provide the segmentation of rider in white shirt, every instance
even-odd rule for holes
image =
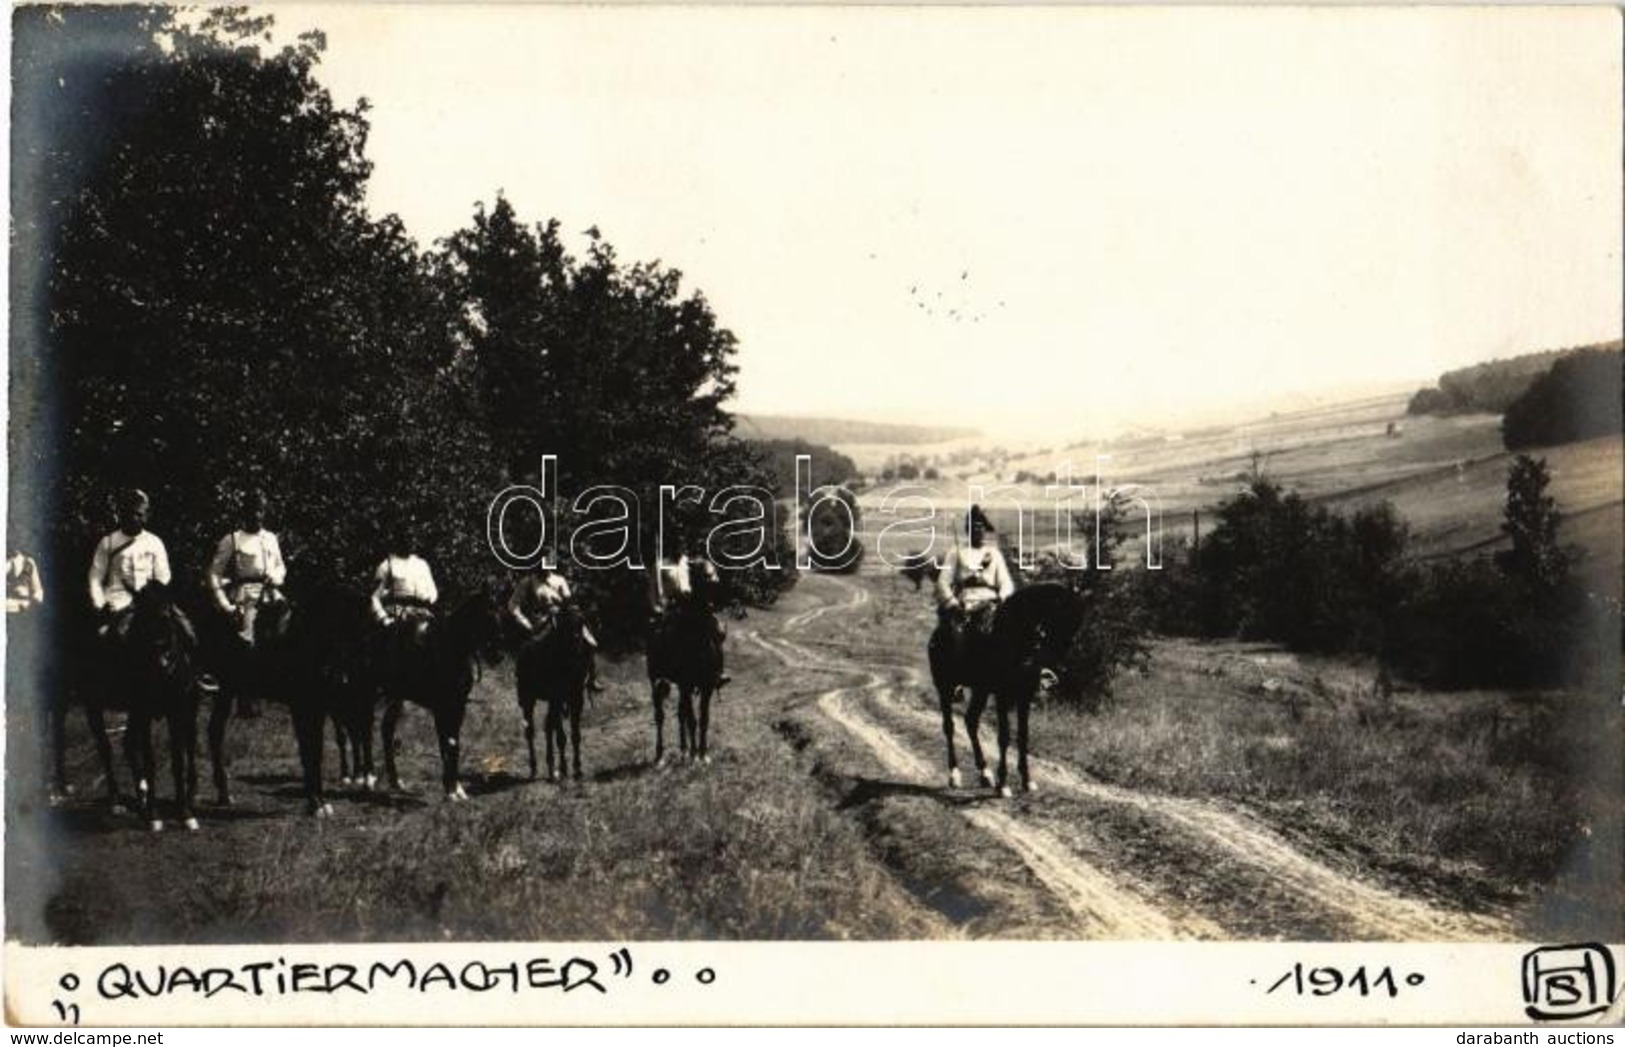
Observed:
[[[375,587],[372,597],[373,612],[380,625],[388,625],[398,621],[412,619],[425,621],[432,616],[432,609],[438,598],[438,592],[428,563],[414,553],[411,535],[402,528],[392,538],[390,552],[375,571]]]
[[[556,626],[558,617],[573,600],[573,593],[566,578],[558,571],[543,567],[534,573],[521,577],[511,594],[507,607],[508,613],[526,636],[540,638]],[[597,677],[596,655],[595,653],[588,674],[588,688],[593,691],[604,690]],[[582,636],[589,647],[596,652],[598,643],[589,626],[583,619],[581,625]]]
[[[254,618],[262,601],[280,598],[277,591],[285,583],[286,569],[276,535],[263,527],[268,501],[263,493],[256,491],[247,495],[243,501],[241,527],[220,540],[207,573],[207,581],[217,608],[224,614],[232,617],[237,632],[246,641],[253,641]]]
[[[129,614],[135,593],[151,582],[167,585],[172,581],[167,549],[158,537],[145,529],[150,511],[150,500],[144,492],[133,489],[122,494],[118,502],[119,527],[98,542],[88,576],[89,595],[93,608],[105,619],[98,630],[99,635],[122,639],[128,630]]]
[[[994,529],[980,507],[973,504],[967,517],[969,545],[955,547],[947,556],[937,579],[938,614],[951,615],[966,620],[982,620],[985,628],[986,615],[1014,592],[1015,586],[1006,562],[996,542],[986,542],[986,534]]]

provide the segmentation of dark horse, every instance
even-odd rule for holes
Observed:
[[[385,703],[381,731],[387,787],[396,791],[402,788],[395,761],[395,733],[406,702],[422,706],[433,715],[442,764],[442,782],[447,800],[467,800],[459,778],[460,736],[468,701],[482,661],[494,661],[500,657],[501,619],[499,603],[489,593],[469,597],[443,618],[393,623],[383,635],[372,663],[373,694]],[[373,701],[366,701],[362,717],[349,728],[370,744]],[[370,759],[363,772],[371,777]]]
[[[284,596],[260,602],[255,616],[251,643],[224,627],[211,639],[225,688],[214,700],[208,727],[214,782],[221,805],[232,803],[223,757],[224,739],[234,700],[263,699],[288,705],[300,761],[306,813],[321,817],[332,813],[325,796],[322,769],[322,744],[326,718],[345,723],[357,718],[361,698],[360,655],[369,620],[366,598],[357,591],[337,584],[308,588],[296,598]]]
[[[151,582],[135,593],[123,637],[97,637],[96,659],[99,679],[89,682],[85,696],[87,717],[106,774],[110,798],[116,810],[121,806],[103,714],[105,708],[128,710],[124,747],[135,785],[140,813],[154,832],[163,829],[155,798],[156,761],[151,738],[152,722],[161,719],[167,724],[170,747],[170,765],[176,796],[177,817],[188,830],[200,827],[193,809],[197,780],[196,752],[198,699],[195,637],[166,584]]]
[[[1017,712],[1016,739],[1023,790],[1033,791],[1028,765],[1028,722],[1032,697],[1055,684],[1060,665],[1083,620],[1082,600],[1066,586],[1046,582],[1019,590],[1001,604],[987,624],[940,622],[929,641],[928,656],[939,699],[952,788],[961,784],[954,744],[953,700],[960,686],[971,691],[965,714],[965,724],[981,781],[1008,795],[1006,756],[1010,741],[1010,711]],[[987,767],[977,734],[979,722],[989,696],[995,697],[998,721],[999,765],[996,780]]]
[[[538,777],[535,737],[534,708],[539,701],[548,705],[543,724],[548,781],[555,781],[567,775],[565,720],[570,722],[569,742],[573,753],[573,776],[581,779],[581,721],[594,653],[586,637],[585,624],[578,611],[567,606],[556,613],[554,623],[539,637],[529,640],[519,651],[516,669],[517,699],[522,713],[532,781]],[[558,752],[557,773],[555,769],[555,744]]]
[[[680,750],[685,756],[709,763],[708,734],[711,700],[724,669],[721,627],[711,607],[711,595],[716,583],[698,584],[690,596],[676,600],[652,628],[646,651],[648,675],[652,688],[656,730],[655,764],[663,762],[665,703],[674,685],[678,690],[678,719]]]

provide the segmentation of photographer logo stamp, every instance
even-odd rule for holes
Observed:
[[[1594,943],[1539,947],[1524,955],[1522,975],[1523,995],[1526,1014],[1535,1020],[1578,1020],[1602,1014],[1611,1006],[1617,995],[1616,966],[1611,952],[1606,946]]]

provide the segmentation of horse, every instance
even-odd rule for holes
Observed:
[[[1019,771],[1024,791],[1034,791],[1028,765],[1028,722],[1032,697],[1056,684],[1063,659],[1084,618],[1081,597],[1062,584],[1042,583],[1016,591],[995,610],[983,629],[974,624],[961,628],[945,617],[934,631],[928,645],[928,659],[938,696],[947,748],[950,788],[961,784],[954,743],[953,701],[960,687],[969,687],[971,694],[965,712],[965,724],[981,782],[1007,796],[1007,753],[1010,742],[1010,712],[1015,711]],[[987,767],[978,736],[978,725],[990,695],[995,698],[998,721],[999,763],[996,780]]]
[[[904,564],[898,570],[899,575],[913,583],[915,592],[919,591],[923,583],[928,581],[934,583],[940,572],[940,567],[935,558],[926,553],[920,553],[907,558]]]
[[[711,702],[724,673],[723,630],[713,609],[725,596],[724,587],[708,560],[691,565],[692,593],[675,600],[652,626],[646,648],[647,671],[652,690],[656,730],[655,764],[660,765],[664,759],[665,702],[673,686],[678,689],[678,717],[680,753],[709,764],[708,735]],[[736,600],[732,604],[734,617],[743,617],[743,607]]]
[[[580,750],[581,721],[594,653],[587,639],[584,621],[576,609],[568,607],[559,610],[551,627],[544,634],[525,643],[518,654],[516,668],[517,699],[522,713],[532,781],[538,777],[535,737],[534,708],[539,700],[548,705],[543,724],[548,781],[557,781],[567,774],[565,720],[569,719],[574,778],[582,778]],[[558,770],[555,774],[555,743],[558,751]]]
[[[470,694],[482,662],[494,662],[501,656],[497,646],[502,634],[501,606],[489,592],[468,597],[444,618],[394,623],[382,637],[373,666],[374,695],[385,703],[381,731],[388,788],[402,790],[395,759],[395,733],[407,702],[426,708],[434,718],[442,765],[442,783],[447,800],[460,801],[468,799],[459,779],[460,735]],[[367,701],[363,719],[350,727],[370,739],[373,702]],[[371,774],[370,760],[365,773]]]
[[[155,757],[150,733],[153,720],[165,720],[169,734],[171,770],[176,797],[177,816],[188,831],[200,828],[195,814],[198,687],[196,638],[167,585],[152,581],[134,594],[129,620],[122,638],[100,637],[101,678],[86,697],[86,711],[107,778],[113,808],[121,807],[103,715],[103,708],[125,708],[128,714],[124,746],[137,791],[140,813],[154,833],[163,829],[155,798]]]
[[[220,684],[211,701],[207,735],[217,806],[228,807],[234,805],[225,763],[225,736],[232,715],[246,716],[259,699],[273,697],[277,689],[271,677],[293,623],[292,605],[283,597],[272,597],[268,589],[259,601],[242,609],[249,617],[249,632],[245,637],[233,616],[223,615],[213,606],[195,608],[201,639],[200,661],[214,672]]]
[[[301,767],[301,782],[308,816],[325,817],[333,813],[325,793],[322,768],[323,735],[327,718],[343,724],[358,720],[362,686],[360,656],[370,618],[366,598],[358,591],[339,584],[321,584],[261,602],[254,617],[251,643],[233,633],[226,641],[227,690],[216,698],[208,725],[216,788],[221,805],[231,805],[229,783],[223,762],[224,733],[232,710],[232,698],[251,695],[288,705]]]

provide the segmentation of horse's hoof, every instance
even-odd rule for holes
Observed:
[[[702,754],[699,759],[702,764],[709,766],[712,762],[712,758],[707,754]]]
[[[995,785],[995,780],[990,771],[984,769],[980,773],[980,780],[983,786],[991,788]]]
[[[200,828],[199,820],[194,816],[188,816],[183,821],[183,827],[188,831],[198,831]]]
[[[962,780],[961,772],[956,768],[950,770],[949,779],[949,787],[954,789],[961,788]]]
[[[1036,783],[1030,782],[1024,783],[1024,791],[1028,794],[1033,794],[1038,792]]]
[[[149,831],[156,833],[162,831],[164,827],[164,822],[160,819],[151,819],[148,823]]]
[[[360,781],[362,789],[369,792],[377,789],[378,780],[375,774],[366,774]]]
[[[1013,797],[1013,792],[1010,787],[1007,785],[999,787],[999,795],[1003,798],[1009,799]]]
[[[128,807],[123,803],[119,801],[114,801],[110,807],[110,812],[114,815],[123,815],[129,812]]]
[[[350,788],[356,784],[356,780],[349,776],[341,776],[339,783],[341,788]]]
[[[224,808],[230,808],[234,806],[234,800],[230,795],[222,794],[216,798],[215,802],[216,806]]]
[[[465,801],[469,799],[468,795],[463,786],[459,783],[455,788],[451,794],[453,799],[459,801]]]
[[[316,812],[316,817],[324,819],[334,816],[334,810],[331,804],[324,802],[318,808]]]

